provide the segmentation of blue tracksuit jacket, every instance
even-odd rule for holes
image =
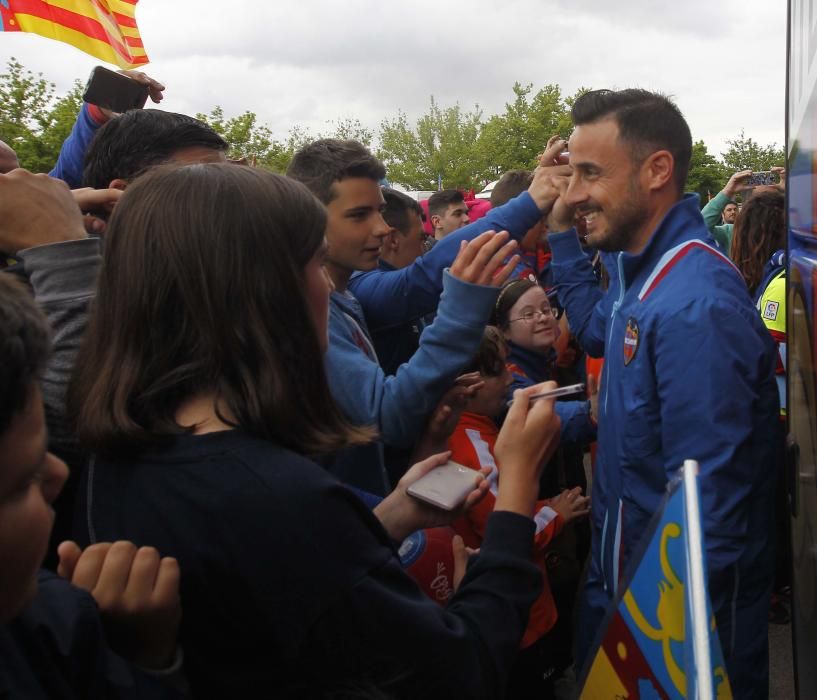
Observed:
[[[767,611],[772,578],[771,558],[775,435],[779,402],[774,382],[775,348],[754,307],[741,276],[726,257],[717,250],[699,211],[697,197],[688,194],[667,213],[644,250],[638,256],[622,253],[607,257],[606,265],[613,264],[609,293],[603,295],[574,231],[550,235],[554,277],[571,326],[588,353],[606,358],[600,395],[598,451],[592,494],[593,549],[585,592],[578,653],[579,665],[584,662],[606,607],[616,593],[622,573],[661,498],[668,481],[686,458],[700,462],[701,492],[710,594],[735,698],[767,697]]]
[[[340,452],[327,468],[345,483],[384,497],[391,489],[384,464],[383,443],[399,448],[411,448],[422,434],[428,419],[439,400],[477,351],[487,322],[499,292],[498,288],[466,283],[444,273],[444,287],[435,321],[423,331],[418,350],[408,363],[401,366],[395,375],[387,376],[381,368],[360,306],[352,294],[333,292],[330,299],[329,320],[329,346],[324,358],[328,380],[333,397],[348,418],[356,424],[376,426],[380,434],[380,441]]]
[[[348,289],[356,298],[362,307],[369,329],[373,332],[413,322],[418,318],[436,311],[442,289],[443,271],[450,266],[458,253],[461,241],[469,241],[488,230],[502,231],[507,230],[515,240],[520,240],[543,216],[528,192],[524,192],[504,205],[491,210],[485,216],[442,239],[427,253],[405,268],[389,271],[378,269],[353,275],[348,284]]]
[[[96,132],[102,124],[94,119],[89,109],[89,105],[83,102],[82,107],[70,134],[63,144],[56,164],[49,174],[52,177],[62,179],[73,189],[81,187],[85,153]]]

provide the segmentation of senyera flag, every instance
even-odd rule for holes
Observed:
[[[146,64],[148,60],[135,19],[136,0],[0,0],[0,31],[19,31],[33,33],[70,44],[97,58],[124,68],[133,68]]]
[[[581,700],[611,700],[619,698],[662,699],[699,698],[703,700],[731,700],[732,695],[706,585],[706,562],[700,516],[697,462],[687,460],[678,476],[670,483],[662,507],[653,519],[644,539],[642,557],[635,557],[611,606],[600,632],[595,653],[582,673]]]

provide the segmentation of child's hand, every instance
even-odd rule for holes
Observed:
[[[454,563],[454,568],[452,580],[453,590],[456,593],[466,573],[469,557],[479,554],[479,548],[473,549],[466,546],[461,536],[455,535],[452,539],[452,547]]]
[[[590,511],[590,498],[583,496],[581,487],[578,486],[570,490],[564,490],[557,496],[548,500],[547,505],[559,514],[562,518],[565,525],[574,520],[588,515]]]
[[[432,413],[425,431],[412,454],[412,464],[421,461],[430,456],[447,450],[447,442],[457,425],[468,400],[473,397],[484,384],[483,380],[479,372],[471,372],[460,376],[456,379],[454,384],[442,397]]]
[[[59,559],[58,573],[75,585],[91,593],[99,606],[111,646],[124,657],[143,668],[160,669],[168,667],[172,662],[176,646],[181,610],[179,595],[180,572],[176,559],[169,557],[160,558],[157,550],[151,547],[138,547],[127,541],[94,544],[82,551],[73,541],[62,542],[58,549]]]

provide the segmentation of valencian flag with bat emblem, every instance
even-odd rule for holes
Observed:
[[[136,0],[0,0],[0,30],[6,32],[29,32],[72,45],[97,58],[124,68],[133,68],[146,64],[148,60],[135,19]]]
[[[595,651],[582,675],[581,700],[672,700],[686,698],[705,700],[732,700],[732,694],[706,586],[706,563],[699,509],[698,464],[690,460],[685,462],[681,475],[671,482],[663,506],[655,516],[645,536],[643,553],[633,561],[606,616]]]

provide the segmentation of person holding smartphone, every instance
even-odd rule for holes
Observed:
[[[56,326],[73,299],[95,297],[93,313],[78,361],[71,403],[83,443],[96,454],[81,490],[84,500],[78,510],[79,544],[125,536],[138,545],[147,541],[178,561],[185,612],[180,628],[187,675],[194,697],[250,697],[317,692],[329,688],[374,686],[395,697],[500,698],[542,577],[531,561],[536,487],[542,462],[553,447],[559,429],[551,400],[527,401],[541,386],[517,393],[494,451],[503,466],[503,479],[478,557],[471,562],[456,594],[444,609],[429,599],[403,570],[392,543],[418,522],[417,502],[398,487],[385,514],[373,513],[319,464],[332,451],[370,440],[372,431],[348,423],[330,396],[321,358],[327,346],[330,284],[324,270],[326,211],[301,184],[261,170],[211,164],[158,167],[126,190],[110,222],[97,294],[98,257],[63,282],[62,309],[48,309]],[[18,171],[0,178],[0,243],[72,247],[85,241],[81,217],[70,195],[56,181]],[[460,261],[469,264],[487,242],[483,239]],[[437,455],[427,467],[446,462],[448,455]]]

